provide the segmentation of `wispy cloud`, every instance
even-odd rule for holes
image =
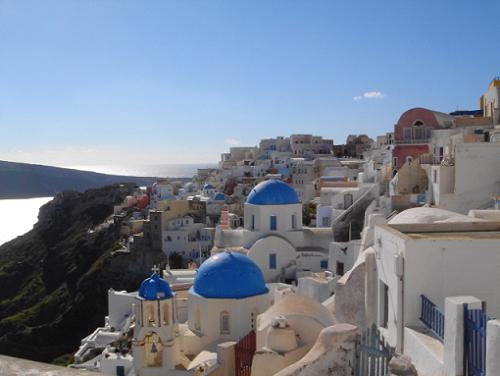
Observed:
[[[226,138],[224,142],[229,145],[235,146],[240,144],[241,142],[241,141],[236,139],[228,138],[227,140]]]
[[[366,92],[361,95],[355,96],[354,95],[353,100],[358,101],[365,99],[381,99],[385,98],[386,95],[379,91],[368,91],[370,92]]]

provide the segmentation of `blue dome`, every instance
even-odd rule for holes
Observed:
[[[173,294],[168,283],[163,279],[155,272],[150,278],[148,278],[142,282],[138,292],[138,296],[143,299],[147,300],[168,299],[173,297]]]
[[[272,179],[260,183],[254,187],[248,196],[246,202],[247,203],[255,205],[279,205],[296,204],[300,203],[298,196],[294,189],[286,183],[279,180]]]
[[[203,189],[214,189],[213,185],[209,183],[205,184]]]
[[[226,251],[215,255],[206,260],[199,268],[191,291],[205,298],[234,299],[240,299],[265,294],[268,290],[265,284],[263,275],[259,267],[249,258],[243,254]]]
[[[220,201],[224,201],[225,199],[225,197],[223,193],[217,193],[214,198],[214,200]]]

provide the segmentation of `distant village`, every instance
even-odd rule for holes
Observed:
[[[261,140],[258,146],[234,147],[222,154],[217,168],[200,169],[189,183],[167,178],[139,189],[114,209],[113,221],[122,221],[122,253],[164,253],[167,263],[152,266],[152,273],[134,292],[108,290],[108,313],[101,326],[82,340],[71,367],[120,376],[204,375],[229,376],[353,375],[358,376],[408,375],[435,376],[500,376],[500,308],[500,78],[494,78],[479,99],[479,109],[446,113],[424,108],[412,108],[401,114],[392,131],[374,138],[364,135],[349,135],[344,145],[312,134],[296,134]]]

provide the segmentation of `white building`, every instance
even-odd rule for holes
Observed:
[[[183,217],[175,218],[168,221],[167,224],[166,229],[162,231],[163,251],[167,256],[173,253],[178,253],[187,258],[198,259],[200,250],[203,253],[209,251],[213,245],[213,239],[214,233],[213,228],[207,228],[204,223],[195,223],[193,218],[189,216],[185,216]]]
[[[497,164],[500,159],[500,145],[495,143],[475,142],[473,143],[458,143],[449,155],[450,163],[443,163],[426,167],[428,174],[430,198],[431,203],[441,208],[465,214],[472,209],[483,209],[492,206],[491,195],[500,193],[500,169]]]
[[[229,248],[247,254],[261,269],[267,282],[296,279],[297,275],[304,272],[315,272],[328,269],[328,254],[329,244],[333,239],[333,231],[329,228],[308,228],[302,226],[302,206],[296,192],[287,184],[278,180],[267,180],[257,185],[248,196],[244,209],[244,228],[235,230],[224,230],[218,226],[216,231],[214,253]]]
[[[175,339],[178,332],[178,326],[175,308],[175,299],[168,283],[155,273],[141,284],[136,300],[135,309],[135,325],[132,346],[134,367],[138,376],[158,376],[164,374],[164,370],[174,369],[179,362],[178,356],[180,352],[179,341]]]
[[[193,374],[201,369],[209,374],[218,367],[218,355],[216,351],[217,344],[225,343],[229,341],[237,341],[256,328],[257,316],[265,311],[270,305],[269,293],[260,270],[249,258],[239,253],[223,252],[212,257],[202,264],[197,273],[192,287],[188,293],[188,318],[186,323],[178,322],[177,301],[168,283],[155,274],[142,283],[137,295],[135,306],[135,328],[132,343],[134,368],[136,376],[184,375]]]
[[[388,224],[375,227],[375,248],[378,278],[378,297],[377,322],[380,327],[385,328],[386,337],[393,346],[403,348],[405,341],[405,328],[422,326],[419,319],[422,294],[444,311],[445,297],[472,295],[486,302],[489,314],[497,318],[500,313],[500,274],[497,269],[500,262],[500,223],[486,221],[435,208],[413,208],[396,215]]]
[[[155,209],[158,202],[166,200],[175,200],[176,198],[174,192],[174,186],[167,181],[163,181],[161,180],[156,182],[152,186],[151,197],[151,201],[150,206]]]

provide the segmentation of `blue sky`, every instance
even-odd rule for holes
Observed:
[[[500,74],[499,30],[495,15],[500,14],[500,2],[496,0],[309,1],[288,0],[172,1],[80,0],[42,1],[0,0],[0,159],[63,165],[119,163],[124,160],[131,163],[187,163],[215,161],[230,144],[255,145],[260,138],[297,133],[312,133],[331,138],[341,144],[349,133],[366,133],[372,136],[390,131],[402,112],[412,107],[423,106],[447,112],[457,109],[476,109],[479,98],[493,77]]]

